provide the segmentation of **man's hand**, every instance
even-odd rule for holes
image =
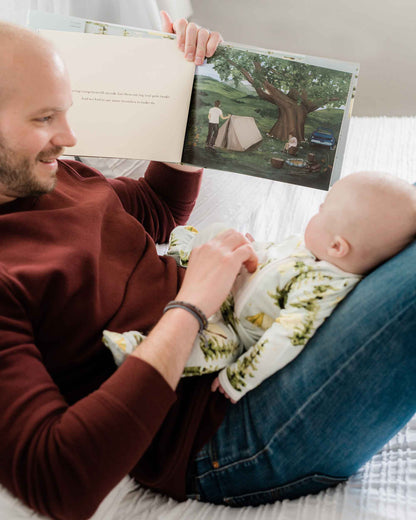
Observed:
[[[189,261],[180,291],[175,299],[184,301],[196,305],[209,317],[217,311],[227,296],[242,265],[246,267],[249,272],[254,272],[257,266],[258,259],[249,241],[239,232],[229,229],[206,243],[193,249]],[[175,308],[164,314],[145,340],[136,349],[132,355],[144,360],[155,368],[163,376],[173,389],[175,389],[191,351],[199,328],[199,322],[185,309]]]
[[[211,57],[215,52],[219,43],[223,41],[222,36],[217,32],[211,32],[204,28],[201,28],[194,23],[190,23],[185,19],[180,19],[174,22],[166,11],[161,11],[162,31],[169,33],[176,34],[178,47],[181,51],[185,53],[185,58],[189,61],[195,61],[195,65],[202,65],[204,61],[205,57]],[[172,163],[165,163],[169,166],[177,170],[189,172],[195,172],[200,170],[200,168],[188,165],[184,165]]]
[[[218,376],[214,379],[214,380],[211,386],[211,391],[214,392],[218,390],[228,399],[234,404],[237,402],[228,395],[223,388],[220,383]]]
[[[204,28],[199,27],[194,23],[190,23],[185,19],[180,19],[174,22],[166,11],[161,11],[162,31],[172,33],[177,35],[177,40],[178,48],[185,53],[185,58],[189,61],[195,61],[195,65],[201,65],[204,61],[205,57],[211,57],[215,52],[219,43],[223,41],[221,35],[217,32],[211,32]]]
[[[204,244],[192,250],[182,285],[176,299],[191,303],[203,310],[207,317],[211,316],[220,308],[230,291],[237,275],[243,264],[250,273],[256,270],[258,261],[257,256],[250,243],[242,234],[232,229],[228,229]]]

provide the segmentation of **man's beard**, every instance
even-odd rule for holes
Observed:
[[[36,197],[48,193],[54,189],[57,180],[52,178],[48,182],[37,179],[34,172],[37,160],[47,159],[53,156],[61,155],[63,148],[56,146],[46,151],[40,152],[33,163],[26,157],[20,156],[15,152],[7,148],[0,138],[0,182],[7,191],[3,194],[15,197],[26,197],[31,196]]]

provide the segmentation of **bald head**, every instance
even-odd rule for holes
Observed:
[[[362,272],[366,272],[397,253],[416,238],[416,187],[401,179],[385,173],[371,172],[359,172],[346,177],[341,181],[339,186],[344,192],[343,204],[351,206],[345,213],[345,221],[342,226],[342,231],[353,246],[353,253],[351,257],[360,267]]]
[[[343,206],[343,210],[338,212],[338,224],[358,232],[363,226],[375,234],[379,233],[384,229],[383,235],[385,239],[388,231],[394,227],[390,224],[396,224],[401,227],[401,232],[394,235],[403,237],[407,236],[412,237],[416,234],[416,187],[401,179],[385,173],[375,172],[358,172],[350,175],[338,182],[335,188],[343,191],[343,196],[340,202]]]
[[[403,180],[388,174],[377,172],[360,172],[349,175],[337,182],[330,191],[318,215],[312,218],[305,234],[305,240],[311,244],[310,249],[320,258],[328,261],[347,271],[359,274],[364,274],[397,253],[416,238],[416,187]]]
[[[33,72],[37,69],[39,74],[40,69],[51,65],[59,68],[61,73],[65,68],[62,60],[53,47],[51,43],[37,34],[23,27],[5,22],[0,22],[0,47],[2,51],[0,54],[0,105],[6,102],[15,93],[19,91],[23,81],[29,77],[33,78]]]

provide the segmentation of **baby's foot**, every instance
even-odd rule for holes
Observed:
[[[104,330],[102,341],[112,352],[115,362],[118,366],[122,364],[126,357],[133,352],[138,345],[145,339],[144,335],[137,331],[133,331],[125,332],[122,334],[115,332]]]

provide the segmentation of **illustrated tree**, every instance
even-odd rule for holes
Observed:
[[[276,106],[278,110],[277,120],[268,133],[272,137],[282,140],[287,140],[289,132],[293,132],[298,140],[304,140],[305,124],[307,115],[323,107],[340,107],[346,103],[349,87],[350,73],[310,65],[273,56],[242,51],[223,46],[218,48],[214,56],[208,60],[223,81],[233,80],[236,87],[244,79],[251,84],[260,98]]]

